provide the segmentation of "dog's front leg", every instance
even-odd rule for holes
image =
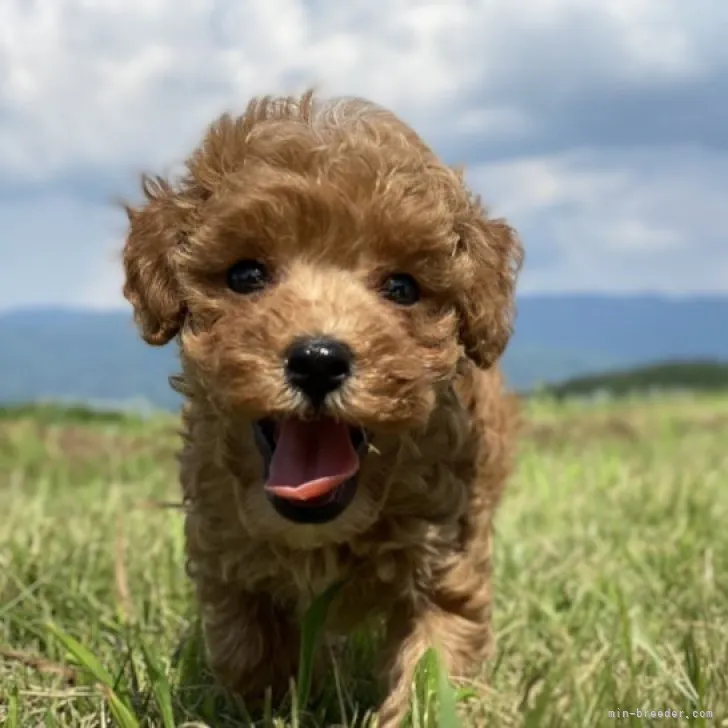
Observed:
[[[415,606],[402,606],[399,611],[394,612],[388,626],[385,650],[385,668],[384,677],[388,686],[388,694],[378,712],[378,728],[398,728],[406,715],[410,704],[412,682],[418,662],[430,647],[436,648],[450,677],[464,677],[480,666],[486,657],[490,646],[490,607],[489,590],[484,582],[481,587],[457,600],[445,599],[441,594],[434,600],[425,597]]]
[[[299,631],[293,616],[286,610],[273,602],[270,596],[264,593],[250,593],[228,584],[207,584],[197,584],[202,610],[203,631],[210,668],[220,684],[232,693],[239,695],[250,705],[257,706],[270,688],[274,702],[282,699],[289,687],[291,676],[295,676],[299,643]]]

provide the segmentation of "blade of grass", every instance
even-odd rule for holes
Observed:
[[[439,654],[435,651],[435,658],[437,665],[437,684],[438,724],[439,728],[460,728],[460,722],[458,717],[456,708],[457,700],[456,695]]]
[[[431,726],[435,728],[460,728],[461,724],[456,709],[457,702],[455,690],[450,683],[444,664],[437,650],[431,646],[419,660],[415,673],[415,687],[411,709],[411,720],[413,725]]]
[[[114,680],[95,656],[77,640],[51,623],[46,626],[51,633],[73,657],[86,672],[101,686],[103,694],[108,703],[112,714],[121,728],[141,728],[131,709],[122,698],[118,696],[114,690]]]
[[[7,713],[5,723],[4,722],[5,728],[20,728],[19,712],[17,692],[13,692],[8,699]]]
[[[145,643],[142,641],[140,646],[150,682],[156,701],[161,716],[163,728],[175,728],[175,724],[170,685],[166,675],[153,658]]]
[[[299,659],[299,666],[296,684],[296,698],[298,706],[305,707],[308,702],[310,691],[316,648],[324,626],[329,608],[333,600],[343,585],[343,582],[335,582],[317,597],[308,608],[302,620],[301,631],[301,641]]]

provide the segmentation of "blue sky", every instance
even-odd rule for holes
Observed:
[[[450,162],[467,164],[471,182],[495,212],[507,215],[521,232],[528,256],[520,287],[523,292],[591,291],[728,292],[728,2],[721,0],[353,0],[127,0],[3,0],[0,11],[0,309],[49,304],[109,307],[122,306],[118,257],[126,220],[112,201],[120,196],[136,198],[139,171],[173,172],[216,114],[243,109],[251,94],[296,92],[313,83],[325,94],[358,94],[389,106],[413,125]]]

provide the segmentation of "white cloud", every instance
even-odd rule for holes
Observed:
[[[558,98],[584,83],[585,74],[632,84],[647,76],[668,80],[701,74],[725,48],[706,41],[712,19],[694,20],[700,8],[720,7],[717,0],[695,0],[690,14],[681,0],[622,0],[605,4],[594,0],[511,0],[506,3],[465,0],[376,0],[306,2],[302,0],[189,0],[106,0],[102,3],[79,0],[5,0],[0,7],[0,59],[7,72],[0,91],[0,166],[38,180],[66,166],[164,164],[182,155],[207,121],[228,107],[241,107],[252,93],[298,89],[314,81],[330,92],[362,93],[392,106],[433,133],[447,133],[445,114],[458,119],[449,105],[465,92],[481,96],[476,109],[469,109],[485,130],[512,131],[511,122],[528,125],[509,90],[531,79],[548,78],[544,92]]]
[[[725,182],[728,178],[728,155],[710,155],[699,148],[668,150],[646,150],[621,153],[583,153],[528,159],[474,169],[469,176],[476,187],[483,190],[495,213],[508,216],[521,231],[531,264],[526,267],[521,290],[591,290],[606,291],[655,290],[672,293],[696,291],[728,291],[728,219],[725,215]]]
[[[10,282],[0,290],[0,308],[40,301],[106,305],[118,300],[118,273],[108,258],[120,244],[124,222],[107,202],[112,196],[131,192],[130,181],[139,170],[165,171],[187,154],[207,124],[221,111],[241,109],[252,94],[299,91],[313,82],[325,93],[363,94],[395,109],[453,162],[471,164],[477,187],[525,228],[531,252],[523,287],[557,289],[567,287],[697,289],[707,286],[728,289],[725,272],[725,228],[717,211],[718,190],[728,185],[728,45],[725,41],[728,6],[723,0],[517,0],[264,0],[4,0],[0,5],[0,251]],[[687,243],[703,253],[684,258]]]

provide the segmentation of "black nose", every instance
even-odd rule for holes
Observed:
[[[329,393],[339,388],[351,373],[352,352],[344,343],[330,338],[318,337],[297,340],[289,350],[286,365],[286,372],[289,382],[304,394],[315,406],[319,406]]]

